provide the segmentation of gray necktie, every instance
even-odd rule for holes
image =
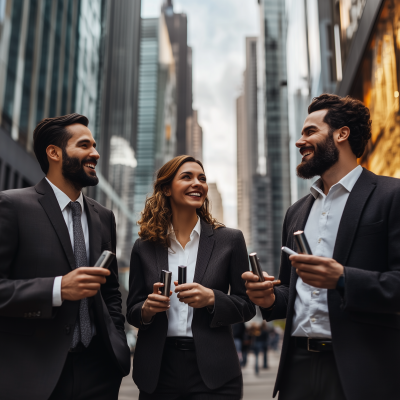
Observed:
[[[72,212],[74,241],[74,253],[76,268],[88,266],[85,242],[81,221],[81,212],[82,212],[80,203],[76,201],[77,202],[70,202],[69,206]],[[89,312],[88,299],[85,298],[80,301],[79,315],[74,328],[71,348],[75,348],[80,341],[86,347],[88,347],[92,338],[92,332]]]

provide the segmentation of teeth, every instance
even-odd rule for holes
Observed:
[[[191,193],[187,195],[192,196],[194,196],[201,197],[201,194],[199,193]]]
[[[95,165],[91,164],[85,164],[85,166],[91,168],[91,169],[95,169]]]

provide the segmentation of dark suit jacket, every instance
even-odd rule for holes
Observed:
[[[376,175],[364,169],[349,196],[341,219],[334,249],[333,258],[345,267],[345,294],[343,299],[337,290],[328,290],[328,304],[334,353],[343,389],[348,400],[398,399],[400,391],[400,381],[398,375],[400,365],[400,180]],[[292,344],[290,340],[296,294],[296,282],[298,277],[287,256],[284,252],[281,259],[280,279],[283,285],[275,288],[276,306],[269,312],[263,310],[264,317],[268,320],[287,318],[281,359],[274,394],[285,385],[291,384],[286,377],[286,367]],[[310,194],[297,202],[288,209],[283,226],[282,245],[295,249],[293,232],[304,229],[315,198]]]
[[[44,178],[38,185],[29,188],[5,191],[0,193],[0,377],[1,399],[6,400],[24,399],[43,400],[50,396],[60,376],[71,343],[73,329],[78,312],[79,302],[64,301],[61,307],[52,307],[52,294],[54,277],[67,274],[76,267],[69,234],[57,200],[50,185]],[[130,367],[130,359],[124,331],[124,318],[121,312],[121,298],[119,290],[117,261],[110,266],[111,274],[94,299],[93,306],[97,334],[102,336],[105,347],[115,362],[115,368],[119,368],[122,375],[128,375]],[[90,253],[90,265],[93,265],[104,249],[115,251],[116,243],[115,219],[112,212],[85,195],[84,199],[89,229]]]
[[[246,294],[244,282],[241,278],[242,273],[249,269],[247,252],[243,235],[240,231],[223,227],[213,230],[211,226],[201,220],[201,232],[194,281],[206,287],[213,289],[215,294],[215,306],[213,315],[206,308],[194,309],[192,328],[199,369],[203,380],[210,389],[215,389],[241,374],[239,363],[233,339],[231,325],[236,323],[250,320],[255,314],[255,308]],[[153,292],[153,283],[159,282],[161,270],[168,270],[168,250],[160,244],[139,239],[135,242],[132,252],[130,272],[130,290],[127,303],[127,321],[139,329],[138,337],[133,364],[133,379],[141,391],[152,393],[156,388],[158,381],[164,345],[168,328],[168,321],[166,312],[156,314],[152,323],[145,326],[141,324],[141,308],[149,293]]]

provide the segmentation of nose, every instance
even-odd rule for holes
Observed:
[[[100,156],[98,152],[95,147],[92,147],[92,152],[91,150],[90,157],[91,157],[97,160],[101,157]]]
[[[305,146],[306,144],[306,142],[304,138],[304,135],[302,135],[297,141],[295,144],[297,148],[300,148]]]

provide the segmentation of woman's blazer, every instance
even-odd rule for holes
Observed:
[[[241,277],[242,273],[249,270],[248,255],[242,231],[222,227],[215,229],[210,225],[201,220],[201,232],[194,281],[213,290],[215,294],[215,303],[214,312],[210,313],[206,308],[194,309],[192,329],[199,369],[204,383],[211,389],[215,389],[242,374],[233,340],[231,324],[248,321],[256,314],[255,307],[246,294],[245,284]],[[127,303],[127,321],[139,329],[133,364],[133,379],[141,391],[152,393],[156,388],[158,381],[165,340],[167,335],[168,323],[166,312],[156,314],[151,324],[141,325],[141,308],[148,295],[153,292],[153,284],[159,282],[161,270],[168,270],[168,250],[160,244],[139,239],[134,244],[131,257],[129,284],[130,288]]]

